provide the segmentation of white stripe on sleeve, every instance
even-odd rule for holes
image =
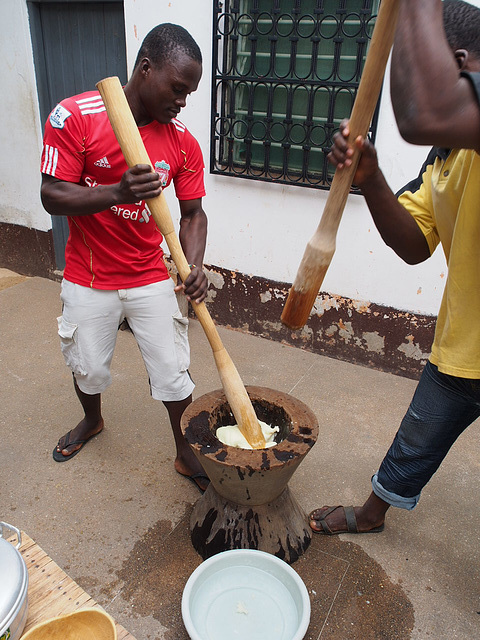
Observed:
[[[42,173],[48,174],[54,176],[55,174],[58,162],[58,149],[49,145],[45,145],[45,157],[44,162],[42,168]]]
[[[79,105],[81,105],[87,103],[102,103],[102,99],[99,95],[95,95],[86,98],[80,99],[75,102]]]
[[[105,111],[105,106],[101,105],[103,106],[96,108],[88,108],[90,109],[85,108],[81,109],[81,114],[84,115],[95,113],[99,113]]]

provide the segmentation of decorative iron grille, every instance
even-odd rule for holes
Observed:
[[[214,0],[214,27],[210,173],[324,189],[329,189],[333,175],[326,158],[332,143],[332,137],[342,119],[350,115],[360,79],[380,0]],[[378,105],[369,134],[375,140],[378,111]]]

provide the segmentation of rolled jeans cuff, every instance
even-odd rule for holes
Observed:
[[[372,477],[372,488],[375,495],[392,506],[408,510],[413,510],[419,501],[420,495],[412,497],[403,497],[387,490],[378,482],[378,473],[375,473]]]

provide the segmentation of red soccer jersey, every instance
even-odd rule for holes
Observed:
[[[128,205],[114,206],[97,214],[67,217],[70,231],[65,252],[66,265],[63,277],[74,283],[100,289],[115,289],[136,287],[166,279],[168,275],[160,245],[163,239],[144,201]],[[102,99],[96,90],[63,100],[51,113],[46,124],[41,165],[41,171],[58,179],[91,187],[118,183],[127,166],[108,119]],[[139,129],[153,167],[160,175],[165,188],[173,180],[177,199],[182,200],[198,199],[205,195],[203,175],[204,163],[198,143],[181,122],[175,119],[167,125],[155,121]]]

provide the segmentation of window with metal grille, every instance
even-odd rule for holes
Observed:
[[[214,27],[211,143],[210,173],[324,189],[329,189],[332,176],[326,158],[332,143],[332,137],[342,119],[350,116],[380,0],[214,0]],[[378,107],[370,131],[370,137],[375,138]]]

